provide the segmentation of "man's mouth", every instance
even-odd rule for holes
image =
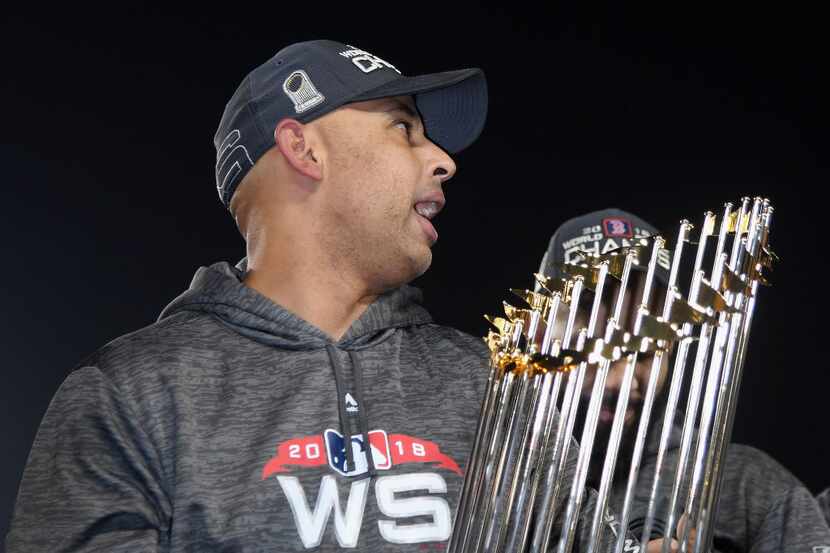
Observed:
[[[414,204],[414,210],[418,216],[418,219],[425,233],[432,243],[436,242],[438,238],[438,233],[431,221],[441,210],[444,204],[444,200],[443,195],[437,196],[433,198],[426,198]]]
[[[428,219],[432,219],[441,209],[441,205],[437,202],[433,201],[425,201],[423,202],[419,202],[415,204],[415,209],[418,214]]]
[[[599,416],[599,422],[605,424],[609,424],[613,422],[615,413],[616,406],[615,403],[612,405],[602,405]],[[636,410],[630,403],[625,413],[624,421],[628,425],[634,418]]]

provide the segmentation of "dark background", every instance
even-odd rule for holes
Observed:
[[[5,534],[19,481],[38,423],[60,382],[79,360],[113,338],[152,323],[164,305],[184,289],[198,266],[243,256],[243,243],[215,193],[213,134],[224,104],[245,74],[289,42],[327,37],[370,50],[409,74],[473,66],[484,68],[490,85],[490,116],[481,140],[457,157],[459,172],[446,189],[449,206],[436,221],[440,234],[432,269],[418,281],[437,320],[481,336],[486,331],[482,313],[497,312],[508,287],[527,286],[554,229],[568,217],[611,205],[634,211],[673,233],[676,222],[745,195],[767,195],[776,205],[772,242],[783,261],[774,273],[775,287],[761,292],[733,438],[771,453],[816,492],[829,485],[825,350],[819,319],[828,309],[821,238],[828,217],[821,196],[829,177],[819,75],[827,69],[819,14],[779,8],[704,6],[595,9],[588,14],[569,8],[458,8],[448,3],[438,6],[411,3],[376,6],[352,3],[298,5],[294,11],[277,2],[268,10],[241,3],[177,14],[162,10],[102,11],[6,15],[2,25],[2,215],[0,221],[4,265],[0,299],[2,383],[0,387],[0,536]]]

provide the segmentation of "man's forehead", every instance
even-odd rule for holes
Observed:
[[[416,105],[413,96],[394,96],[347,104],[342,107],[356,109],[364,111],[389,111],[397,108],[412,112],[417,114]]]
[[[415,109],[415,102],[413,97],[408,95],[402,96],[396,96],[379,99],[384,102],[388,105],[400,105],[402,104],[412,109]]]

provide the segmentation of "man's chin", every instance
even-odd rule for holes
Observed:
[[[432,262],[432,252],[430,247],[426,245],[422,245],[415,250],[410,258],[410,264],[412,268],[411,273],[412,275],[407,282],[408,282],[424,274],[429,268]]]
[[[391,263],[386,264],[385,269],[385,273],[381,278],[383,285],[382,287],[384,291],[394,289],[410,282],[425,273],[431,265],[432,259],[432,253],[428,247],[423,246],[412,250],[405,258],[400,259],[396,267]]]

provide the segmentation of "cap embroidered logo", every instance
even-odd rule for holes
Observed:
[[[368,73],[384,67],[395,71],[400,74],[401,73],[396,67],[385,60],[366,51],[355,47],[351,45],[347,45],[350,49],[340,52],[340,55],[348,59],[364,73]]]
[[[323,102],[325,99],[324,95],[317,90],[315,86],[306,73],[302,70],[297,70],[290,74],[283,84],[283,90],[287,94],[294,104],[296,113],[301,113]]]
[[[629,238],[633,237],[632,226],[628,220],[619,218],[608,218],[603,220],[603,230],[605,235],[611,237],[622,237]]]
[[[237,129],[233,129],[225,137],[217,149],[217,160],[215,168],[217,190],[223,202],[229,203],[230,200],[229,195],[226,195],[228,183],[234,181],[239,174],[248,171],[254,164],[245,145],[241,141],[241,132]]]

